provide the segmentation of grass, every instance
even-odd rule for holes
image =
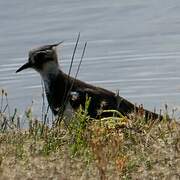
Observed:
[[[48,120],[37,120],[33,115],[31,108],[26,111],[23,119],[19,118],[16,108],[11,115],[8,102],[7,93],[2,89],[0,113],[0,179],[60,179],[64,180],[75,179],[102,179],[100,180],[110,179],[180,179],[180,123],[175,120],[168,121],[166,117],[160,122],[156,121],[145,121],[142,115],[137,114],[133,114],[129,117],[125,117],[114,110],[114,117],[105,118],[100,120],[90,119],[86,110],[79,109],[72,118],[67,127],[62,121],[60,124],[55,121],[51,126],[47,124]],[[29,125],[26,129],[21,128],[22,121],[26,121]],[[42,117],[47,118],[46,114]],[[87,107],[89,102],[87,100]]]

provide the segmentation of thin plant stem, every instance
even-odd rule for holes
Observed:
[[[76,43],[74,48],[73,53],[71,60],[70,68],[69,69],[68,76],[70,76],[73,63],[75,55],[79,41],[80,37],[80,32],[79,32]]]
[[[1,113],[2,111],[3,106],[4,94],[4,90],[2,90],[1,103]]]
[[[45,90],[42,78],[41,80],[42,94],[42,121],[44,119],[45,107]]]
[[[79,31],[75,46],[73,52],[70,65],[68,75],[67,81],[66,81],[64,94],[62,102],[63,102],[63,103],[58,112],[58,121],[61,121],[62,119],[65,108],[67,96],[68,96],[68,90],[69,92],[68,88],[70,76],[73,63],[75,55],[79,41],[80,37],[80,33]]]
[[[10,120],[10,108],[8,98],[7,93],[5,93],[6,100],[8,112],[9,118]]]
[[[69,96],[70,93],[73,87],[75,81],[79,72],[81,64],[82,64],[82,60],[83,60],[86,48],[87,44],[87,41],[84,46],[80,61],[76,72],[75,76],[69,89],[67,93],[65,98],[67,98],[65,100],[62,108],[63,108],[61,113],[60,114],[59,118],[58,116],[58,121],[61,121],[64,114],[65,107],[67,102],[68,102]]]

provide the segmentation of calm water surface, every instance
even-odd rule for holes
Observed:
[[[178,108],[180,112],[180,24],[180,0],[175,0],[171,1],[167,0],[153,0],[149,1],[139,0],[101,0],[97,1],[93,0],[54,0],[50,1],[46,0],[33,0],[29,1],[17,0],[10,1],[0,0],[0,21],[1,25],[0,32],[0,88],[5,88],[9,95],[9,103],[12,108],[16,107],[23,112],[34,100],[34,110],[37,116],[42,104],[41,95],[42,92],[40,76],[33,70],[28,70],[18,74],[15,74],[16,69],[27,60],[28,53],[29,49],[37,46],[65,40],[63,47],[59,47],[58,51],[60,64],[63,70],[67,72],[69,67],[71,56],[78,32],[81,32],[81,39],[76,56],[76,60],[73,67],[75,73],[84,42],[88,41],[87,51],[79,73],[78,78],[96,85],[115,91],[119,89],[121,95],[135,103],[143,103],[145,107],[151,110],[155,107],[158,109],[163,108],[166,102],[170,108]]]

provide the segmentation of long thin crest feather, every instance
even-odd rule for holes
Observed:
[[[50,45],[50,48],[56,47],[63,43],[64,41],[63,39],[63,41]]]

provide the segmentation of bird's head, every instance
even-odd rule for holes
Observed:
[[[44,71],[45,71],[46,67],[51,65],[52,66],[58,66],[58,61],[56,49],[57,46],[63,42],[61,42],[59,43],[50,45],[46,45],[30,50],[29,55],[28,62],[21,66],[16,72],[17,73],[25,69],[32,68],[39,72],[40,73]]]

